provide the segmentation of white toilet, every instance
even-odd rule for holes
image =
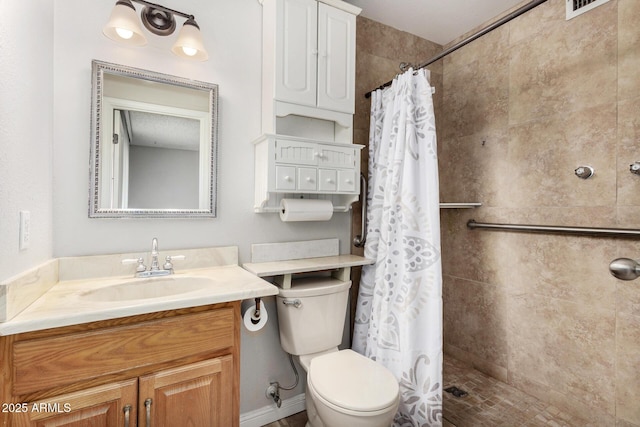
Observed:
[[[277,298],[277,305],[281,345],[286,352],[298,356],[300,363],[307,373],[306,407],[309,421],[306,427],[387,427],[391,425],[399,404],[399,386],[393,374],[383,366],[351,350],[338,350],[337,346],[341,343],[351,282],[344,282],[328,277],[299,279],[290,289],[281,289]]]

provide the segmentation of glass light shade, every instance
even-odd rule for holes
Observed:
[[[145,45],[147,41],[142,31],[134,8],[129,0],[119,0],[112,11],[109,21],[103,28],[103,33],[109,38],[115,41],[134,46],[140,46]]]
[[[208,55],[204,47],[201,33],[195,21],[188,19],[185,23],[179,33],[178,38],[172,48],[172,52],[178,56],[195,60],[204,61],[208,59]]]

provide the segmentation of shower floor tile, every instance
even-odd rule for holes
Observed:
[[[564,413],[557,408],[541,401],[498,380],[473,369],[470,365],[445,355],[443,368],[444,384],[443,390],[454,386],[466,392],[464,397],[456,397],[451,393],[443,392],[443,403],[444,411],[445,426],[466,427],[516,427],[578,427],[596,426],[583,419]]]

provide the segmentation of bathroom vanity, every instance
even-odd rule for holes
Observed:
[[[3,371],[7,374],[3,386],[3,418],[15,426],[68,425],[132,426],[146,425],[178,425],[173,419],[182,419],[185,411],[196,425],[229,426],[238,425],[239,379],[239,302],[179,310],[174,310],[1,337]]]
[[[2,371],[0,426],[176,426],[185,424],[227,427],[239,425],[239,382],[240,308],[241,300],[277,294],[277,288],[237,266],[237,250],[225,248],[220,256],[223,264],[200,268],[187,268],[168,277],[141,280],[133,275],[63,280],[76,273],[68,273],[69,265],[76,271],[89,264],[97,265],[114,256],[82,257],[71,261],[59,259],[59,281],[19,314],[0,325],[0,344]],[[184,251],[196,266],[206,257]],[[11,303],[11,298],[5,298],[5,303]]]

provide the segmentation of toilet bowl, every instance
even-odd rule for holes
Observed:
[[[309,421],[306,427],[387,427],[391,425],[399,404],[399,386],[393,374],[381,365],[351,350],[336,351],[313,358],[307,372],[307,414]]]

